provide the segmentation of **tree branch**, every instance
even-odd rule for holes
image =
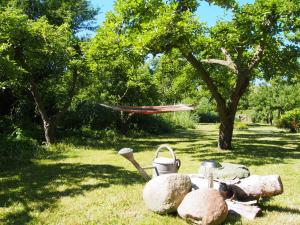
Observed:
[[[44,123],[45,122],[49,122],[49,117],[47,115],[46,110],[45,108],[42,100],[37,89],[37,86],[34,80],[32,79],[30,79],[30,85],[29,89],[33,97],[38,110],[41,117]]]
[[[205,69],[202,64],[201,61],[197,60],[195,56],[191,53],[184,53],[184,51],[181,51],[183,55],[192,65],[199,73],[206,84],[213,97],[214,97],[217,103],[219,109],[225,109],[226,107],[226,103],[224,99],[218,91],[217,87],[214,83],[210,75]]]
[[[228,51],[223,47],[221,47],[221,50],[224,55],[225,55],[226,61],[227,61],[231,64],[235,66],[235,64],[230,55]]]
[[[236,74],[238,74],[237,66],[236,65],[233,61],[230,55],[225,48],[222,47],[221,50],[222,52],[225,56],[226,60],[214,59],[209,59],[201,60],[201,62],[211,64],[216,64],[223,65],[227,67],[233,72]]]
[[[216,64],[223,65],[229,68],[229,69],[236,74],[238,73],[238,72],[234,65],[227,61],[228,60],[212,59],[204,59],[206,60],[201,60],[201,62],[209,64]]]
[[[250,71],[255,67],[257,66],[261,59],[263,54],[264,49],[262,45],[261,44],[257,46],[254,54],[249,64],[248,65],[248,70]]]

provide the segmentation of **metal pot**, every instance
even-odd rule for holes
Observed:
[[[211,188],[213,187],[213,174],[214,170],[221,169],[222,167],[222,165],[216,161],[214,160],[204,160],[206,161],[202,161],[199,168],[199,174],[200,174],[205,177],[204,178],[208,179],[208,187]]]
[[[158,176],[164,174],[173,173],[177,173],[179,168],[180,168],[181,164],[180,160],[176,158],[175,154],[172,148],[165,144],[163,144],[157,149],[154,160],[153,161],[153,177]],[[172,158],[158,157],[159,156],[159,152],[164,148],[168,149],[172,156]]]
[[[214,160],[204,160],[206,161],[202,161],[200,167],[213,168],[221,168],[222,166],[221,164]]]

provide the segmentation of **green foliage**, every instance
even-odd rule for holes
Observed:
[[[109,128],[115,128],[119,117],[119,113],[103,107],[99,103],[90,101],[85,101],[83,102],[78,102],[66,115],[61,124],[64,129],[68,129],[73,130],[80,129],[83,127],[88,127],[93,130],[103,130]]]
[[[11,160],[24,161],[34,158],[37,158],[44,154],[45,150],[40,145],[37,140],[36,140],[30,137],[29,133],[28,133],[19,127],[13,127],[11,133],[5,132],[1,133],[0,136],[0,162],[5,161]]]
[[[172,133],[173,132],[175,127],[174,126],[172,122],[159,115],[137,115],[132,118],[132,122],[133,128],[131,132],[128,133],[132,135],[132,131],[133,131],[140,134],[146,133],[153,134]]]
[[[53,24],[49,22],[46,16],[40,16],[32,20],[29,15],[23,14],[22,10],[8,7],[2,9],[0,17],[0,42],[5,44],[0,53],[1,61],[5,61],[4,66],[1,66],[1,77],[0,84],[1,88],[8,88],[12,90],[12,94],[18,98],[17,103],[24,102],[24,93],[26,97],[29,89],[36,105],[37,110],[44,122],[55,121],[54,123],[60,120],[64,113],[68,108],[73,97],[79,88],[85,84],[84,79],[88,74],[88,70],[85,66],[82,55],[80,51],[80,44],[74,35],[73,29],[69,23]]]
[[[296,109],[286,112],[284,115],[283,114],[279,120],[278,120],[276,125],[281,128],[289,129],[291,133],[292,132],[295,133],[300,131],[300,108],[296,108]]]
[[[77,1],[67,0],[62,1],[60,0],[46,0],[42,1],[30,0],[1,0],[0,4],[2,7],[6,6],[14,8],[19,9],[31,19],[35,20],[44,16],[50,24],[57,25],[59,26],[65,23],[70,24],[72,30],[75,32],[79,31],[81,29],[93,29],[92,22],[97,14],[98,10],[91,7],[90,2],[86,0],[75,0]]]
[[[43,17],[35,21],[29,20],[25,15],[20,13],[20,11],[11,9],[8,9],[1,12],[0,19],[0,42],[5,43],[7,47],[0,57],[3,59],[9,59],[11,66],[15,65],[15,70],[20,72],[10,74],[11,70],[3,69],[1,83],[15,87],[28,87],[28,82],[33,79],[39,82],[45,94],[51,92],[58,100],[60,94],[67,91],[67,84],[70,78],[70,72],[65,68],[69,66],[69,62],[75,54],[74,50],[71,46],[74,44],[70,30],[67,24],[64,24],[58,27],[49,24],[45,18]]]
[[[195,123],[196,123],[195,119],[191,113],[189,112],[176,112],[174,113],[170,113],[162,115],[162,118],[168,122],[176,128],[186,128],[184,129],[191,128],[195,128]]]
[[[202,97],[200,101],[193,112],[192,112],[197,122],[202,123],[216,123],[220,121],[218,114],[216,111],[216,107],[215,103],[208,98],[206,97]]]
[[[237,120],[234,124],[234,129],[239,130],[247,130],[248,128],[248,124],[243,122],[237,122]]]
[[[109,14],[108,14],[107,19],[97,32],[95,37],[87,46],[86,44],[85,52],[87,56],[88,64],[94,74],[90,81],[93,83],[88,90],[95,97],[94,100],[101,102],[105,102],[113,104],[132,105],[153,104],[158,99],[157,90],[151,75],[150,70],[147,65],[144,65],[144,60],[147,55],[137,55],[132,49],[132,45],[125,37],[119,29],[120,23],[116,18]]]
[[[300,87],[299,83],[294,84],[290,84],[285,82],[280,82],[276,81],[259,86],[254,86],[251,91],[249,95],[249,106],[251,110],[252,108],[253,113],[252,118],[253,122],[265,122],[272,123],[273,118],[274,119],[278,120],[282,114],[288,111],[300,106]]]
[[[194,70],[181,55],[178,50],[174,49],[167,54],[155,57],[150,63],[151,63],[150,67],[152,71],[154,80],[158,90],[160,96],[163,96],[163,100],[165,104],[174,104],[174,102],[181,102],[187,98],[196,99],[199,94],[198,88],[200,85],[200,81]]]

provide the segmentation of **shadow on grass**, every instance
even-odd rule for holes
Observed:
[[[51,207],[55,207],[56,201],[65,196],[72,196],[81,195],[88,191],[101,188],[107,188],[113,185],[128,185],[144,182],[138,174],[125,170],[121,167],[109,165],[72,164],[61,163],[59,164],[42,164],[28,163],[21,166],[17,166],[11,165],[5,168],[1,168],[0,178],[0,207],[10,207],[17,206],[22,210],[12,211],[4,216],[4,218],[0,218],[0,224],[24,224],[32,220],[31,212],[36,211],[42,211]]]
[[[90,147],[96,147],[102,149],[106,149],[108,148],[118,150],[124,147],[131,147],[135,152],[139,152],[151,150],[156,150],[159,145],[166,143],[174,147],[176,153],[183,154],[188,154],[199,162],[206,159],[212,159],[220,161],[224,161],[244,164],[247,165],[260,165],[282,163],[286,163],[290,159],[300,159],[300,139],[298,135],[273,130],[267,126],[255,125],[251,125],[251,129],[243,131],[236,131],[233,138],[233,143],[234,149],[230,151],[217,151],[217,128],[213,126],[200,125],[200,129],[188,130],[177,130],[173,133],[158,135],[151,135],[143,137],[124,138],[114,143],[97,144],[91,140],[82,142],[78,140],[72,143],[76,146],[83,145]],[[178,147],[176,145],[178,144],[182,144]]]
[[[183,130],[180,129],[167,133],[156,135],[152,134],[146,135],[131,136],[127,137],[123,136],[117,137],[117,140],[113,140],[114,136],[110,139],[103,140],[99,137],[93,137],[86,135],[70,137],[60,140],[66,144],[70,144],[76,147],[85,147],[104,150],[109,149],[115,149],[116,151],[124,147],[128,147],[132,148],[136,152],[140,152],[148,150],[155,150],[160,144],[167,143],[174,146],[179,143],[186,142],[195,142],[199,140],[199,136],[202,137],[204,136],[201,131],[189,129],[190,130]]]
[[[292,214],[296,214],[300,215],[300,210],[295,208],[283,207],[275,205],[270,205],[262,207],[264,211],[265,210],[272,212],[278,212],[282,213],[283,212]]]
[[[209,142],[201,144],[192,142],[186,147],[177,151],[184,154],[186,153],[191,155],[196,160],[201,161],[207,159],[211,159],[221,161],[230,161],[247,165],[260,165],[282,163],[288,163],[288,160],[293,159],[300,159],[300,141],[299,136],[287,133],[282,133],[269,130],[248,130],[234,135],[233,140],[234,149],[230,151],[216,150],[217,140],[216,134],[212,138],[202,137],[199,134],[199,139],[203,138]]]

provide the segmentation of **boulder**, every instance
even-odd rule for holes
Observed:
[[[231,180],[237,178],[241,178],[239,179],[245,178],[250,176],[250,174],[249,170],[246,166],[238,164],[226,163],[221,163],[222,167],[218,168],[212,168],[211,171],[214,178],[224,180]],[[200,167],[199,172],[201,175],[205,175],[205,173],[204,168]]]
[[[173,173],[175,174],[167,174],[156,177],[151,180],[145,185],[143,193],[143,198],[146,204],[147,208],[154,212],[161,214],[172,213],[170,212],[175,212],[186,194],[190,192],[192,184],[189,176],[181,174]]]
[[[181,203],[177,210],[179,215],[183,218],[190,222],[203,225],[216,225],[220,224],[227,218],[228,212],[227,204],[221,195],[217,190],[206,188],[200,188],[187,194]]]

